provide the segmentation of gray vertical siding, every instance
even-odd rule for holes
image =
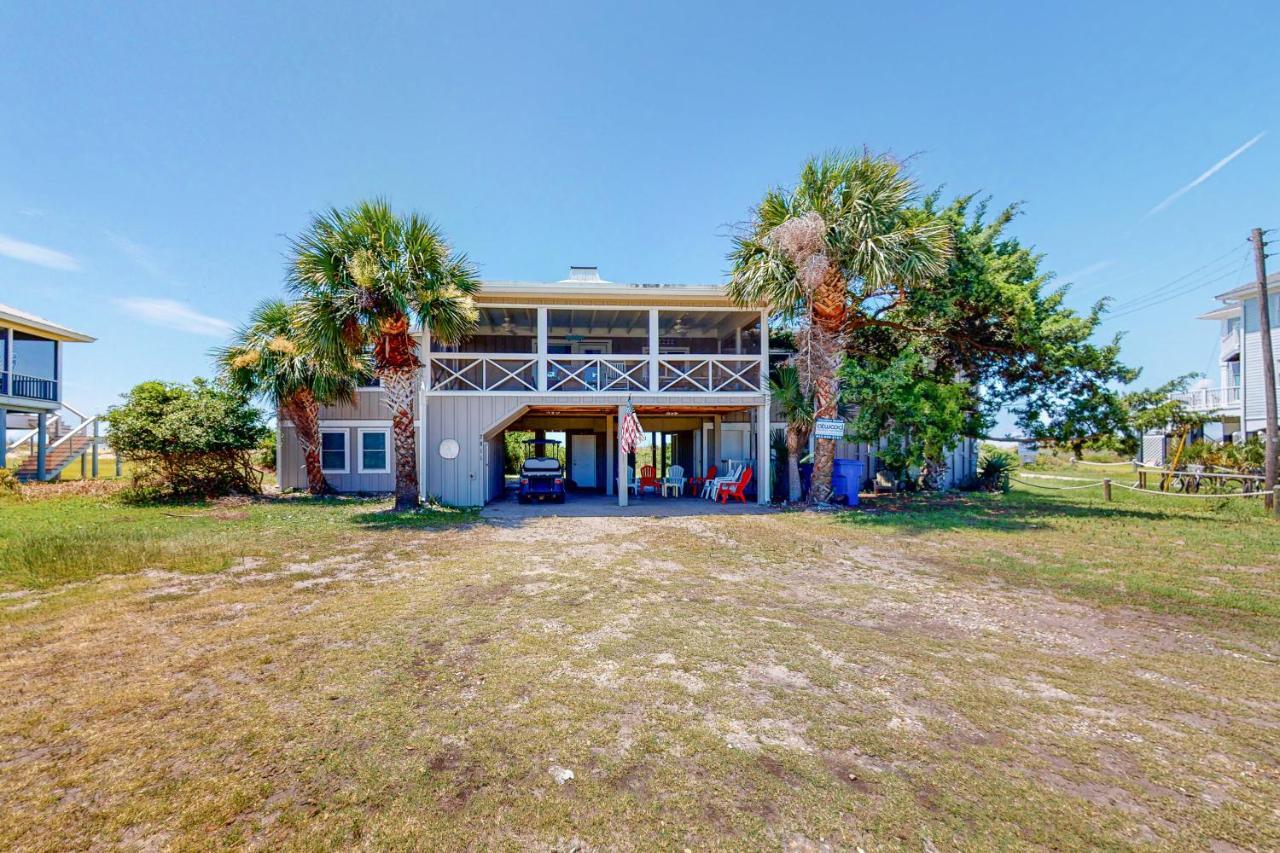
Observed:
[[[386,493],[394,490],[394,473],[359,473],[359,460],[358,427],[328,427],[322,419],[321,424],[323,430],[338,429],[347,433],[348,473],[325,472],[326,479],[334,489],[341,492],[364,493]],[[307,488],[307,483],[303,455],[293,426],[285,424],[281,429],[282,447],[278,449],[278,475],[282,491]],[[389,467],[394,468],[393,449],[388,445]],[[381,425],[378,421],[370,421],[370,426]]]
[[[531,405],[553,405],[568,408],[577,405],[617,405],[626,401],[626,396],[601,394],[558,396],[531,394],[514,396],[488,395],[430,395],[426,397],[426,421],[418,426],[424,433],[425,494],[451,505],[480,506],[498,496],[503,488],[503,444],[500,435],[484,435],[505,419]],[[394,474],[358,474],[357,469],[357,426],[343,426],[348,434],[350,470],[347,474],[326,473],[331,484],[340,491],[379,493],[390,492],[394,486]],[[380,392],[360,392],[355,403],[322,407],[321,424],[334,421],[387,423],[391,419]],[[282,425],[279,453],[279,474],[282,490],[306,488],[306,480],[301,451],[291,424]],[[976,474],[977,442],[968,438],[949,454],[946,487],[955,487]],[[758,406],[762,400],[759,394],[712,398],[702,395],[665,395],[660,403],[673,405],[729,405]],[[837,456],[864,460],[868,478],[877,470],[876,446],[842,441],[837,444]],[[457,441],[461,451],[456,459],[446,460],[439,455],[440,443],[449,437]],[[725,423],[750,421],[751,411],[724,414]]]
[[[585,395],[546,395],[530,394],[509,396],[487,395],[428,395],[426,409],[426,494],[452,505],[479,506],[498,496],[502,486],[502,442],[496,437],[486,437],[485,433],[510,416],[532,405],[553,405],[559,407],[617,405],[627,401],[626,395],[593,394]],[[710,398],[704,395],[663,395],[660,405],[758,405],[763,401],[759,395]],[[461,448],[457,459],[445,460],[439,454],[440,443],[449,438],[455,439]],[[749,419],[749,413],[742,413],[744,419]],[[637,405],[649,402],[641,399]]]

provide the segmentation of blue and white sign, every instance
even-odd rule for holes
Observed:
[[[845,422],[840,419],[830,419],[820,418],[815,421],[814,435],[818,438],[837,439],[843,439],[845,432]]]

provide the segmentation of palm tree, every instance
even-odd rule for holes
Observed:
[[[265,300],[254,309],[248,324],[238,329],[230,345],[214,350],[214,357],[223,378],[233,387],[249,395],[269,399],[278,413],[286,413],[294,425],[304,456],[309,492],[315,496],[333,492],[324,476],[321,461],[318,413],[320,405],[353,399],[362,365],[348,356],[337,358],[327,357],[308,345],[299,333],[297,307],[280,300]]]
[[[792,364],[784,364],[777,369],[770,381],[771,395],[787,425],[785,437],[788,461],[788,500],[793,503],[800,501],[802,489],[799,466],[799,460],[808,443],[814,424],[814,412],[813,399],[803,388],[797,368]]]
[[[909,301],[911,291],[944,274],[951,247],[946,225],[936,221],[911,221],[907,207],[915,198],[916,187],[897,161],[863,151],[858,154],[836,153],[807,161],[795,188],[769,190],[759,205],[748,228],[735,239],[730,295],[742,305],[768,304],[780,320],[796,328],[796,355],[792,357],[804,394],[813,394],[816,418],[835,418],[839,402],[838,369],[844,357],[848,333],[868,325],[886,324],[885,314]],[[815,453],[811,498],[820,503],[830,496],[835,440],[819,437]]]
[[[438,227],[418,214],[398,216],[385,201],[375,199],[344,210],[334,209],[314,217],[308,229],[293,241],[289,277],[290,288],[304,296],[302,316],[308,339],[321,351],[333,353],[372,350],[373,369],[392,415],[395,456],[395,509],[415,508],[419,502],[413,400],[421,365],[410,323],[427,325],[434,340],[453,344],[476,326],[477,313],[471,298],[480,286],[474,270],[465,256],[452,251]]]

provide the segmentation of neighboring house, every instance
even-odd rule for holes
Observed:
[[[1205,437],[1220,441],[1242,441],[1246,437],[1265,430],[1264,390],[1259,305],[1256,283],[1250,283],[1215,296],[1222,306],[1199,317],[1216,322],[1218,329],[1217,375],[1208,377],[1188,392],[1174,396],[1193,410],[1214,416],[1205,429]],[[1272,341],[1275,353],[1280,354],[1280,284],[1280,272],[1268,277]]]
[[[5,467],[13,454],[21,457],[17,475],[22,479],[52,479],[65,467],[96,445],[96,418],[87,418],[65,404],[63,398],[62,346],[70,342],[89,343],[95,338],[10,306],[0,304],[0,467]],[[67,424],[61,409],[77,417],[79,424]]]
[[[754,467],[753,489],[759,503],[771,499],[768,313],[763,307],[744,309],[732,303],[723,284],[626,284],[601,280],[595,267],[572,267],[569,278],[554,282],[485,281],[478,295],[479,328],[458,346],[443,346],[421,330],[422,382],[416,399],[420,492],[452,505],[483,505],[504,493],[504,432],[565,433],[566,475],[576,490],[616,496],[620,505],[627,504],[626,467],[634,463],[619,454],[619,410],[630,401],[646,430],[690,476],[743,460]],[[355,403],[326,406],[321,409],[322,463],[330,483],[341,492],[388,492],[394,485],[390,414],[377,387],[360,388]],[[306,487],[300,446],[290,423],[280,417],[280,482],[283,489]]]

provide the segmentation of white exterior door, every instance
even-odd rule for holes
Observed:
[[[740,423],[722,423],[721,431],[720,465],[726,466],[729,461],[740,461],[750,458],[750,424]]]
[[[593,434],[574,434],[570,436],[572,461],[570,471],[570,476],[577,486],[593,488],[597,486],[597,436]]]

